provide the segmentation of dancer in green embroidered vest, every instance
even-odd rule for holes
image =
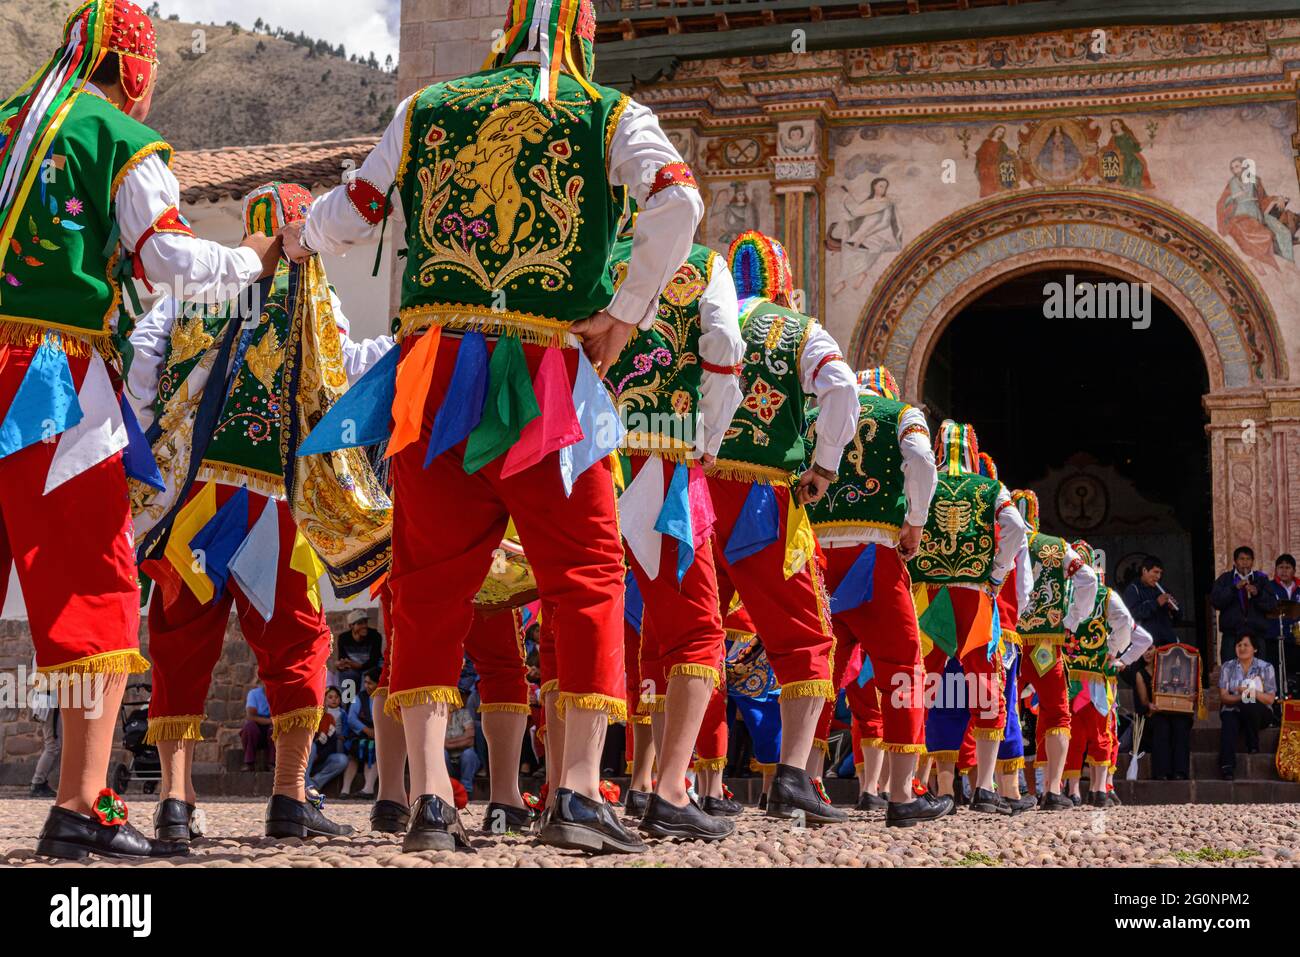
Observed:
[[[1072,718],[1070,740],[1064,774],[1074,803],[1081,803],[1080,782],[1085,755],[1090,769],[1089,806],[1103,808],[1117,804],[1119,800],[1112,787],[1118,758],[1117,711],[1117,676],[1119,671],[1137,661],[1152,643],[1152,636],[1135,622],[1117,592],[1105,585],[1103,558],[1088,543],[1081,540],[1072,545],[1080,558],[1094,569],[1098,582],[1095,599],[1076,629],[1063,646]]]
[[[913,794],[912,785],[918,754],[925,749],[920,636],[905,562],[915,554],[926,523],[937,480],[929,430],[923,412],[901,400],[899,389],[890,371],[882,366],[857,373],[859,410],[856,433],[845,452],[838,477],[821,500],[808,508],[810,520],[827,560],[827,587],[832,596],[832,620],[836,638],[832,673],[835,687],[845,687],[855,726],[863,727],[859,810],[886,809],[887,826],[909,826],[949,814],[952,799]],[[820,410],[811,411],[806,439],[808,456],[815,454]],[[828,739],[833,705],[826,703],[819,722],[819,745]],[[844,675],[856,649],[871,677]],[[820,778],[825,751],[814,747],[809,773]],[[881,770],[887,775],[888,798],[882,798]]]
[[[726,261],[705,246],[695,245],[661,295],[654,324],[637,335],[605,377],[628,433],[625,442],[627,487],[620,500],[620,527],[628,547],[628,561],[645,608],[639,644],[639,679],[652,690],[639,693],[639,708],[650,714],[658,774],[654,794],[646,798],[640,829],[651,836],[716,840],[735,830],[730,819],[741,807],[723,799],[720,774],[711,776],[710,787],[698,792],[703,807],[689,800],[685,780],[708,706],[726,693],[721,665],[725,653],[712,542],[712,516],[704,505],[706,481],[702,467],[712,463],[741,398],[737,372],[743,347],[738,321],[736,291]],[[634,239],[625,237],[614,248],[609,268],[617,288],[627,276]]]
[[[178,210],[180,188],[170,170],[171,148],[146,124],[157,70],[156,37],[149,17],[127,0],[88,0],[77,5],[64,25],[60,47],[26,87],[0,105],[0,397],[0,497],[7,554],[15,558],[40,672],[52,677],[92,675],[99,686],[93,708],[62,706],[62,768],[56,800],[36,848],[41,855],[77,858],[99,851],[125,857],[184,854],[184,846],[150,840],[134,829],[116,795],[101,795],[127,676],[148,668],[138,649],[139,595],[127,491],[127,474],[157,482],[157,471],[119,395],[130,357],[127,338],[140,308],[136,283],[187,285],[201,301],[235,296],[278,258],[278,243],[261,235],[236,251],[196,239]]]
[[[402,714],[416,802],[404,844],[409,851],[466,845],[467,838],[455,812],[442,746],[449,707],[457,707],[463,641],[472,621],[472,602],[512,515],[557,634],[557,691],[547,695],[548,751],[562,766],[540,841],[557,846],[639,852],[645,845],[619,822],[599,791],[599,757],[608,721],[626,713],[622,645],[623,562],[609,454],[622,443],[616,413],[600,382],[636,329],[648,331],[655,321],[660,295],[685,260],[703,209],[693,176],[648,109],[591,79],[596,16],[589,0],[516,0],[483,71],[427,87],[399,105],[379,144],[350,183],[317,200],[304,227],[286,230],[285,246],[296,259],[314,250],[336,254],[381,235],[395,196],[406,214],[405,263],[396,333],[403,351],[388,442],[394,485],[392,669],[386,708]],[[623,206],[624,187],[641,209],[626,276],[616,293],[607,267]]]
[[[728,258],[738,295],[744,352],[740,381],[743,398],[724,439],[715,465],[705,471],[716,516],[714,531],[721,601],[726,608],[737,591],[763,640],[771,664],[781,685],[782,735],[780,757],[767,797],[768,815],[802,818],[811,824],[843,821],[846,812],[831,806],[806,771],[823,703],[835,697],[829,659],[833,640],[827,598],[806,507],[819,501],[836,479],[843,451],[856,432],[859,408],[856,381],[833,339],[817,321],[793,309],[793,277],[784,248],[775,239],[750,231],[733,242]],[[805,469],[805,400],[812,395],[820,408],[817,439]]]
[[[1098,576],[1066,540],[1040,531],[1038,500],[1033,491],[1013,491],[1013,499],[1023,510],[1029,531],[1028,556],[1032,578],[1028,598],[1016,627],[1021,640],[1020,687],[1033,687],[1039,703],[1036,727],[1036,765],[1044,767],[1044,786],[1038,809],[1052,811],[1068,809],[1074,805],[1062,793],[1062,779],[1071,733],[1071,711],[1061,647],[1094,605]]]
[[[268,837],[345,834],[351,831],[324,818],[303,785],[322,711],[322,674],[332,641],[319,595],[319,543],[343,541],[365,525],[362,515],[330,496],[338,512],[325,537],[318,521],[310,539],[300,531],[289,502],[285,466],[310,467],[292,455],[299,402],[295,381],[322,379],[344,388],[392,348],[392,338],[354,342],[340,301],[319,276],[318,300],[291,281],[289,261],[283,259],[264,291],[264,302],[238,301],[206,307],[165,299],[139,322],[132,335],[135,356],[128,384],[164,479],[161,492],[135,482],[133,492],[144,569],[160,587],[149,608],[150,648],[155,667],[147,742],[157,744],[162,767],[161,798],[154,817],[158,837],[187,841],[196,834],[193,768],[209,686],[232,607],[257,658],[270,709],[275,742],[276,786],[267,815]],[[293,184],[271,183],[252,191],[244,200],[245,231],[275,231],[304,217],[313,200],[308,189]],[[294,326],[305,305],[312,305],[311,322],[325,338],[318,362],[298,342],[315,331]],[[387,565],[386,533],[368,555],[371,563]],[[383,491],[357,481],[374,499],[383,499]],[[313,495],[325,495],[323,483],[313,480]],[[334,552],[323,551],[332,567],[340,563]],[[194,570],[195,555],[202,556],[202,571]]]
[[[915,557],[909,563],[920,628],[930,648],[925,657],[926,680],[942,679],[950,657],[957,659],[966,678],[966,707],[976,745],[976,784],[971,803],[972,810],[1004,814],[1013,813],[1010,804],[994,791],[997,756],[1006,718],[1002,694],[1003,664],[994,627],[995,600],[1026,539],[1025,525],[1006,488],[998,480],[981,474],[978,442],[973,426],[944,420],[935,441],[938,481],[928,520]],[[927,750],[936,754],[944,787],[951,779],[952,765],[961,746],[967,723],[950,720],[949,708],[932,708],[927,717]]]

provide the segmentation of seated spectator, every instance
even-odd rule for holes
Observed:
[[[244,751],[243,760],[244,771],[253,771],[257,751],[264,748],[267,754],[267,765],[274,765],[275,749],[273,738],[273,726],[270,707],[263,684],[259,682],[246,696],[246,718],[240,732],[240,736]]]
[[[1266,575],[1253,569],[1254,557],[1252,549],[1243,545],[1233,552],[1233,568],[1218,576],[1211,589],[1211,603],[1219,612],[1219,626],[1221,637],[1219,663],[1226,664],[1235,658],[1234,650],[1240,635],[1247,632],[1255,636],[1270,634],[1269,625],[1276,629],[1276,623],[1269,620],[1265,615],[1276,607],[1277,600]]]
[[[359,608],[348,615],[349,630],[336,636],[335,649],[335,660],[340,688],[344,703],[350,706],[360,694],[363,675],[370,670],[382,668],[383,635],[370,627],[368,611]]]
[[[1137,624],[1141,625],[1153,636],[1153,644],[1157,647],[1178,642],[1178,638],[1174,626],[1182,617],[1179,605],[1165,590],[1161,582],[1164,567],[1157,556],[1149,555],[1141,563],[1139,577],[1128,586],[1123,595],[1123,601],[1132,614]]]
[[[445,739],[445,753],[449,773],[460,782],[468,794],[472,795],[475,776],[481,766],[481,760],[475,748],[476,727],[474,713],[469,707],[462,707],[452,712],[448,720]]]
[[[1155,667],[1155,646],[1151,646],[1126,672],[1134,685],[1136,713],[1146,718],[1142,741],[1134,743],[1134,755],[1144,750],[1151,754],[1151,778],[1157,780],[1187,780],[1190,772],[1190,742],[1194,716],[1186,713],[1157,711],[1153,706],[1153,671]]]
[[[365,673],[360,694],[352,703],[347,713],[346,726],[350,752],[340,795],[345,797],[351,794],[352,785],[359,769],[364,767],[364,784],[359,796],[368,799],[374,797],[377,775],[372,695],[377,688],[381,672],[377,667]]]
[[[1236,746],[1239,731],[1244,734],[1247,752],[1253,754],[1259,751],[1259,731],[1271,724],[1277,688],[1274,668],[1270,663],[1256,657],[1257,649],[1255,638],[1246,632],[1236,642],[1236,658],[1222,665],[1219,679],[1222,730],[1220,760],[1222,778],[1232,780],[1235,772]]]
[[[307,787],[320,790],[345,770],[349,763],[346,751],[344,724],[346,717],[341,708],[341,691],[336,687],[330,687],[326,691],[321,721],[312,745],[305,782]]]

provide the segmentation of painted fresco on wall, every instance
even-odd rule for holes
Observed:
[[[774,216],[771,184],[766,179],[720,178],[709,183],[706,192],[706,216],[702,231],[705,244],[724,255],[733,240],[746,230],[755,229],[768,233],[774,232]]]
[[[971,204],[1017,189],[1086,186],[1136,191],[1170,205],[1219,234],[1252,268],[1279,314],[1300,316],[1300,266],[1296,266],[1295,247],[1300,234],[1300,204],[1291,136],[1296,132],[1296,110],[1281,104],[1254,104],[1134,114],[1010,119],[1004,122],[954,125],[892,124],[834,131],[828,143],[833,172],[827,182],[825,243],[828,324],[833,334],[848,339],[875,285],[901,249],[927,229]]]

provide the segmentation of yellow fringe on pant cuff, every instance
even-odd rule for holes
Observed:
[[[375,692],[371,696],[372,701],[375,699],[382,697],[386,697],[389,693],[389,686],[383,685],[376,688]]]
[[[1104,759],[1096,759],[1088,758],[1087,762],[1090,767],[1100,767],[1110,769],[1111,764],[1108,758]]]
[[[709,771],[721,771],[726,767],[727,761],[726,756],[712,758],[697,758],[694,763],[693,767],[696,772]]]
[[[448,705],[451,711],[463,707],[463,701],[458,688],[450,686],[426,686],[395,693],[390,692],[384,706],[385,714],[399,721],[402,720],[401,712],[402,708],[422,705],[444,703]]]
[[[1067,726],[1068,727],[1060,727],[1047,729],[1044,731],[1044,735],[1062,735],[1068,738],[1071,733],[1071,728]]]
[[[975,770],[973,767],[963,767],[957,769],[957,773],[961,775],[968,776]]]
[[[163,742],[192,740],[197,741],[204,741],[200,730],[204,715],[181,715],[183,716],[150,717],[145,740],[145,744],[156,744]]]
[[[1023,769],[1025,765],[1025,761],[1023,757],[1016,757],[1018,758],[1001,759],[996,762],[996,774],[1009,774]]]
[[[1081,777],[1082,771],[1080,770],[1065,770],[1062,775],[1063,779],[1077,779]]]
[[[559,686],[558,679],[551,679],[542,684],[540,688],[540,695],[544,697],[546,695],[554,692],[558,692]]]
[[[868,749],[883,750],[883,739],[879,737],[871,737],[869,738],[862,738],[857,742],[862,749]]]
[[[920,757],[926,755],[925,744],[897,744],[886,742],[882,742],[879,746],[882,750],[888,753],[915,753]]]
[[[707,665],[692,663],[683,663],[672,666],[668,673],[669,680],[679,676],[711,679],[715,688],[721,684],[721,677],[717,668]]]
[[[820,750],[823,754],[828,755],[830,750],[828,741],[821,739],[817,739],[815,738],[812,743],[812,747],[817,750]]]
[[[958,758],[959,754],[959,750],[939,750],[928,752],[926,756],[940,762],[955,762]]]
[[[563,718],[569,708],[574,707],[583,710],[602,711],[607,712],[609,723],[623,722],[627,721],[627,706],[624,698],[598,694],[581,694],[570,692],[560,692],[556,704],[557,715]]]
[[[983,740],[1002,741],[1005,736],[1005,731],[1001,728],[975,728],[972,733],[974,738],[978,740]]]
[[[650,714],[633,713],[629,713],[628,722],[633,725],[637,725],[648,726],[652,724],[652,720]]]
[[[480,704],[479,709],[480,713],[510,713],[526,715],[530,714],[530,709],[528,705],[515,702],[502,702],[500,703],[484,703]]]
[[[637,705],[637,714],[648,719],[650,715],[658,713],[664,713],[666,709],[666,696],[662,695],[643,695]]]
[[[781,686],[782,699],[787,699],[807,697],[822,698],[828,701],[835,701],[836,693],[833,682],[826,680],[815,679],[793,682]]]
[[[41,666],[37,668],[39,674],[140,674],[150,670],[149,662],[135,649],[124,649],[81,658],[51,666]]]
[[[777,766],[777,762],[769,763],[762,763],[751,757],[749,764],[749,769],[754,772],[759,773],[773,773]]]
[[[323,708],[318,706],[297,709],[284,714],[272,716],[272,739],[277,739],[283,732],[300,729],[305,729],[313,733],[319,728],[323,713]]]

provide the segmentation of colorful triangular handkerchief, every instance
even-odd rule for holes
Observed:
[[[484,335],[472,330],[465,333],[459,345],[456,362],[445,398],[435,418],[424,464],[426,468],[437,457],[466,439],[477,426],[483,415],[488,385],[488,354]]]

